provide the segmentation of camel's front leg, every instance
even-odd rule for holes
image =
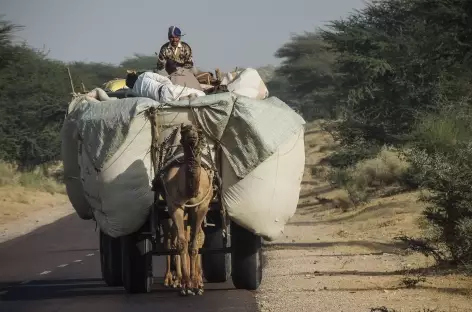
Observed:
[[[166,287],[170,287],[173,283],[173,276],[170,268],[171,266],[171,257],[172,256],[168,255],[166,257],[166,270],[164,278],[164,286]]]
[[[199,262],[200,258],[198,252],[199,254],[199,249],[203,247],[204,241],[204,233],[202,227],[203,220],[208,210],[208,204],[204,205],[200,205],[195,212],[194,224],[192,224],[192,229],[193,229],[190,243],[191,247],[190,253],[191,263],[191,277],[192,283],[196,289],[196,293],[199,295],[203,295],[203,281],[201,277],[201,270]]]
[[[165,250],[169,251],[171,248],[171,220],[169,219],[167,220],[166,220],[162,223],[164,235],[163,240],[164,238],[164,244]],[[166,257],[166,271],[164,277],[164,286],[167,287],[171,286],[173,282],[173,278],[171,270],[171,256],[169,255],[167,256]]]
[[[172,218],[177,229],[177,249],[179,253],[182,264],[182,295],[192,294],[191,293],[192,284],[190,278],[190,273],[188,270],[189,265],[188,262],[188,241],[185,234],[184,221],[184,212],[183,207],[171,207],[174,209],[169,209],[169,211],[172,211]]]
[[[174,255],[173,257],[175,265],[176,274],[173,286],[175,288],[181,288],[182,286],[182,269],[181,256],[179,255]],[[178,232],[177,227],[173,224],[172,231],[172,243],[174,247],[175,248],[176,248],[178,241]]]
[[[203,288],[204,286],[203,281],[202,262],[201,264],[202,259],[201,254],[199,254],[197,255],[196,266],[196,271],[198,283],[197,286],[203,293]],[[197,237],[197,241],[202,242],[201,244],[198,244],[198,248],[200,249],[203,247],[203,243],[205,239],[205,234],[204,236],[203,228],[200,232],[200,234],[203,236],[200,238]]]
[[[175,255],[174,258],[176,269],[176,274],[175,279],[173,284],[173,288],[181,288],[182,286],[182,269],[181,256],[179,255]]]
[[[190,225],[186,225],[186,236],[187,242],[191,242],[191,231],[192,229]],[[191,275],[191,261],[190,254],[187,254],[188,264],[188,269]]]

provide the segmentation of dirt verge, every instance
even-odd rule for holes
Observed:
[[[424,207],[417,201],[418,193],[409,193],[377,199],[364,206],[345,211],[342,190],[334,189],[324,180],[312,178],[313,169],[319,171],[324,169],[320,161],[335,145],[330,136],[313,125],[307,132],[306,139],[307,161],[298,210],[287,226],[283,237],[276,241],[264,244],[265,254],[267,261],[262,285],[256,295],[261,312],[306,311],[370,311],[374,308],[383,308],[379,311],[472,311],[472,280],[466,276],[435,270],[434,260],[419,254],[406,253],[404,245],[394,238],[400,235],[417,236],[421,231],[421,212]]]
[[[57,220],[74,212],[66,195],[57,193],[53,194],[47,192],[29,189],[19,186],[2,186],[0,189],[0,243],[28,233],[44,225],[49,224]]]

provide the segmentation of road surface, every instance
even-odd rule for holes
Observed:
[[[98,245],[98,232],[95,232],[95,222],[85,221],[72,214],[50,225],[45,226],[27,235],[0,244],[0,312],[56,312],[65,311],[69,312],[80,311],[93,312],[98,311],[102,312],[151,311],[202,312],[207,311],[235,312],[258,311],[252,292],[233,289],[232,281],[222,284],[206,284],[204,296],[180,297],[176,290],[161,287],[164,268],[164,257],[154,257],[154,282],[153,291],[147,294],[129,295],[120,287],[107,287],[101,279]]]

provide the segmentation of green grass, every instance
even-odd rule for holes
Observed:
[[[9,186],[19,186],[40,191],[42,191],[53,194],[58,193],[65,194],[65,186],[57,180],[57,168],[54,173],[50,171],[51,167],[44,166],[31,171],[24,172],[18,171],[16,166],[10,163],[0,162],[0,187]]]

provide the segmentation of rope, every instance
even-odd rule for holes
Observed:
[[[208,197],[215,186],[213,182],[216,182],[216,186],[219,191],[219,196],[223,225],[223,232],[225,237],[229,235],[227,228],[227,211],[224,205],[221,197],[222,187],[222,180],[212,155],[210,147],[203,134],[203,130],[199,124],[196,113],[189,103],[189,107],[196,123],[197,131],[199,131],[199,138],[206,147],[208,153],[209,161],[208,167],[210,167],[207,173],[210,182],[210,186],[202,200],[195,204],[184,204],[184,207],[191,208],[201,205]],[[160,143],[155,152],[159,154],[153,182],[153,188],[156,184],[156,180],[159,179],[164,190],[164,194],[168,199],[169,195],[163,179],[163,171],[173,163],[181,161],[179,158],[175,159],[167,164],[163,164],[164,155],[166,155],[172,147],[176,147],[176,145],[168,145],[170,139],[176,135],[176,133],[180,127],[175,127],[171,134],[164,139],[162,143]],[[214,140],[217,144],[219,148],[220,142],[216,137]],[[163,127],[160,125],[154,125],[160,128]],[[159,192],[155,188],[154,192]]]
[[[177,162],[182,163],[182,156],[173,158],[170,162],[164,165],[164,158],[168,153],[171,148],[181,146],[179,145],[172,145],[168,144],[171,139],[176,137],[175,136],[180,127],[175,127],[171,134],[166,137],[159,145],[157,149],[159,154],[158,164],[156,170],[155,179],[160,179],[164,188],[165,194],[168,195],[168,192],[165,185],[163,178],[163,171],[167,168],[173,163]],[[203,135],[199,135],[199,139],[201,143],[206,145],[210,159],[208,166],[211,173],[206,172],[210,181],[211,185],[213,185],[213,180],[214,176],[213,174],[216,170],[216,166],[211,153],[209,145],[205,142]],[[199,205],[206,200],[212,188],[209,188],[203,199],[198,203],[189,205],[185,204],[184,207],[195,207]],[[194,153],[193,149],[191,153]]]
[[[214,178],[216,178],[216,181],[219,192],[219,200],[222,218],[223,235],[226,237],[229,234],[227,230],[227,210],[223,202],[222,197],[222,189],[223,191],[222,183],[222,179],[219,172],[215,162],[213,159],[211,151],[209,144],[206,144],[208,154],[214,174]],[[197,127],[199,127],[198,123],[198,119],[196,113],[193,108],[189,106],[190,110],[194,118],[197,123]],[[218,148],[221,144],[221,143],[216,137],[214,140],[217,144]],[[215,149],[215,158],[216,156],[216,147]],[[200,128],[203,131],[204,130]],[[234,110],[234,105],[233,108]]]

